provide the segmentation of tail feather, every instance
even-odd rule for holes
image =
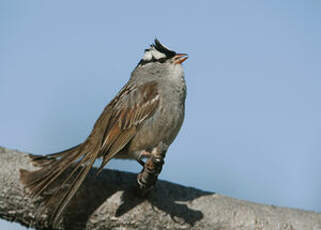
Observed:
[[[70,201],[82,183],[99,154],[99,148],[94,148],[88,149],[88,145],[79,145],[77,146],[65,151],[45,156],[40,156],[32,155],[30,156],[34,164],[43,167],[35,171],[29,171],[24,169],[20,169],[20,180],[30,192],[32,197],[35,197],[39,195],[43,195],[47,188],[55,182],[58,177],[62,178],[63,183],[60,183],[58,189],[55,190],[45,202],[45,208],[51,203],[55,203],[55,208],[52,217],[55,225],[59,219],[64,209]],[[71,173],[63,174],[70,166],[74,166]],[[68,183],[68,189],[62,192],[61,188],[65,187]],[[59,197],[58,203],[52,201],[57,198]]]
[[[86,161],[90,160],[89,161],[80,171],[73,180],[71,185],[67,192],[65,193],[63,197],[60,201],[58,205],[57,205],[53,215],[54,219],[52,220],[55,226],[58,222],[63,211],[70,201],[86,177],[91,168],[94,163],[96,158],[97,158],[99,152],[97,152],[93,154],[89,154],[83,158],[87,158]],[[80,161],[79,163],[73,171],[72,174],[73,174],[78,170],[74,170],[77,168],[77,169],[81,166]],[[70,179],[72,175],[71,175],[67,177],[68,181]],[[64,185],[67,181],[67,179],[64,183]]]
[[[80,145],[77,145],[73,147],[60,152],[54,153],[47,155],[36,155],[30,154],[29,157],[31,158],[33,166],[43,167],[55,161],[59,158],[65,157],[67,152],[68,154],[72,151],[78,148],[79,148]]]
[[[58,177],[70,166],[72,165],[75,160],[81,156],[82,152],[73,149],[71,152],[65,152],[61,159],[55,160],[47,164],[42,168],[38,170],[30,172],[30,171],[20,169],[21,174],[20,178],[22,183],[30,190],[32,196],[36,196],[41,194],[43,190],[44,190]]]
[[[36,181],[31,185],[29,187],[35,197],[36,196],[41,195],[43,191],[61,175],[68,168],[74,163],[74,161],[81,157],[81,153],[76,152],[72,154],[72,158],[64,160],[67,162],[58,162],[60,161],[55,162],[55,165],[54,165],[48,169],[47,168],[43,168],[45,172],[43,173],[42,174],[40,180]],[[64,184],[60,185],[63,186]]]

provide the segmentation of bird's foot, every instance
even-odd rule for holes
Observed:
[[[138,174],[137,178],[138,190],[139,195],[144,196],[146,196],[153,188],[162,169],[162,167],[164,163],[164,159],[161,157],[157,157],[151,156],[144,164],[142,171]]]

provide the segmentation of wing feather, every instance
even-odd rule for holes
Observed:
[[[136,134],[140,124],[153,115],[159,103],[159,95],[157,89],[157,83],[153,80],[135,88],[133,85],[128,85],[121,90],[121,91],[110,104],[112,113],[110,121],[102,142],[101,150],[104,154],[104,158],[99,169],[100,170],[107,164],[109,160],[127,145]]]

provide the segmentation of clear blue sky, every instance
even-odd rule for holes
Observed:
[[[116,1],[20,1],[2,0],[0,4],[0,145],[29,152],[43,154],[54,152],[76,145],[85,139],[103,108],[126,82],[131,72],[143,54],[143,50],[157,37],[163,43],[179,52],[186,52],[191,57],[184,64],[188,89],[186,108],[186,117],[182,130],[167,154],[166,163],[160,178],[174,182],[243,199],[262,203],[313,210],[321,212],[321,102],[321,1],[315,1],[176,1]],[[141,171],[137,162],[113,160],[107,167],[135,172]],[[24,229],[20,226],[1,221],[0,229]]]

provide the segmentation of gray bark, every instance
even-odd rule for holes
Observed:
[[[136,179],[136,174],[105,169],[100,175],[96,176],[94,168],[66,210],[59,226],[60,229],[90,229],[95,230],[104,229],[223,229],[282,229],[286,230],[321,229],[321,214],[315,212],[271,206],[233,199],[226,196],[187,187],[164,181],[158,181],[155,190],[145,199],[137,196],[133,189]],[[0,217],[7,220],[18,222],[23,225],[39,229],[50,229],[46,213],[36,217],[36,212],[41,206],[41,202],[32,200],[25,195],[23,187],[19,181],[19,169],[22,168],[31,170],[35,169],[30,163],[27,154],[14,150],[5,149],[0,147],[0,161],[2,165],[0,172]]]

